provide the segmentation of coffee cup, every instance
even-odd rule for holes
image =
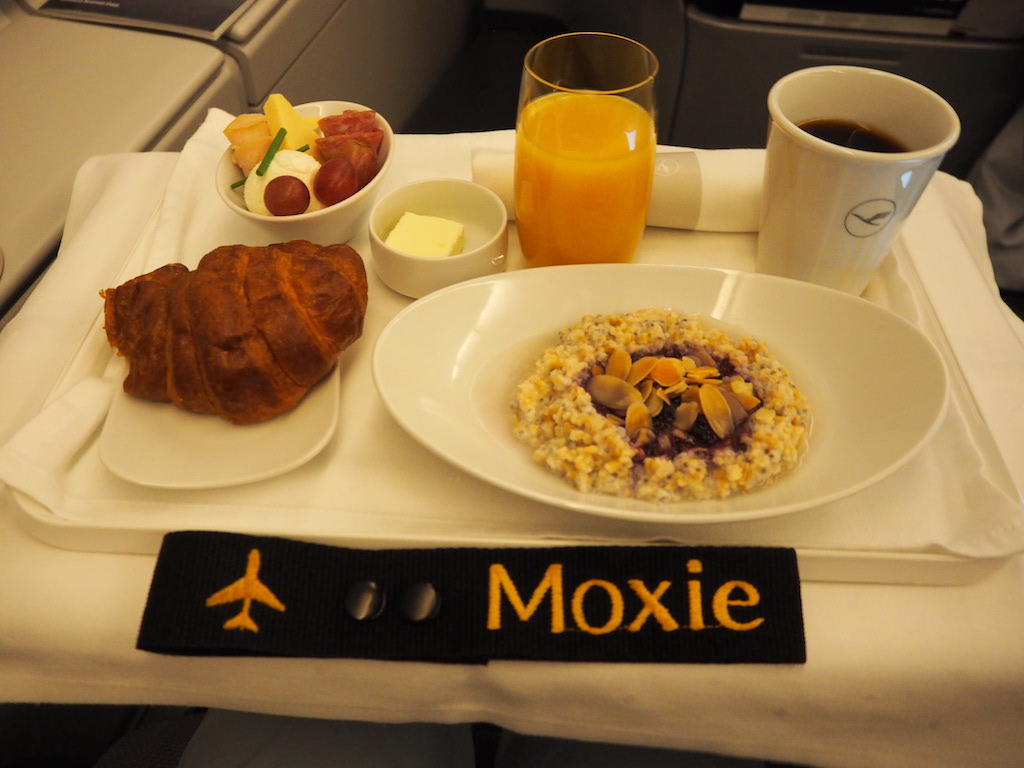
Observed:
[[[959,137],[960,122],[953,108],[933,91],[907,78],[874,69],[849,66],[819,66],[795,71],[778,80],[768,94],[769,125],[756,266],[757,271],[807,281],[854,294],[862,293],[944,157]]]

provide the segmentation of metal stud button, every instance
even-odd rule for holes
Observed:
[[[436,617],[440,607],[440,597],[433,585],[428,582],[420,582],[411,585],[404,590],[399,601],[399,610],[404,617],[413,622],[420,622]]]
[[[347,590],[344,603],[346,612],[354,619],[358,621],[371,620],[380,616],[384,609],[386,600],[383,588],[376,581],[363,581],[352,584]]]

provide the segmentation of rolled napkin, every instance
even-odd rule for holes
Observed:
[[[651,200],[647,221],[649,226],[679,229],[721,232],[757,232],[759,223],[764,157],[764,149],[691,150],[663,148],[657,152]],[[505,204],[511,219],[515,218],[513,186],[514,153],[487,149],[475,149],[471,158],[473,180],[493,190]]]

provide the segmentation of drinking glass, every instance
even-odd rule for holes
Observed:
[[[655,54],[634,40],[613,34],[585,32],[560,35],[538,43],[525,55],[517,118],[514,188],[517,232],[527,266],[631,261],[642,237],[650,199],[656,148],[654,84],[658,66]]]

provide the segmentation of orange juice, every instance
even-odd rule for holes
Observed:
[[[631,261],[643,233],[651,191],[656,141],[652,116],[638,104],[619,96],[578,93],[551,93],[523,106],[517,126],[515,188],[516,225],[527,266],[582,263]]]

